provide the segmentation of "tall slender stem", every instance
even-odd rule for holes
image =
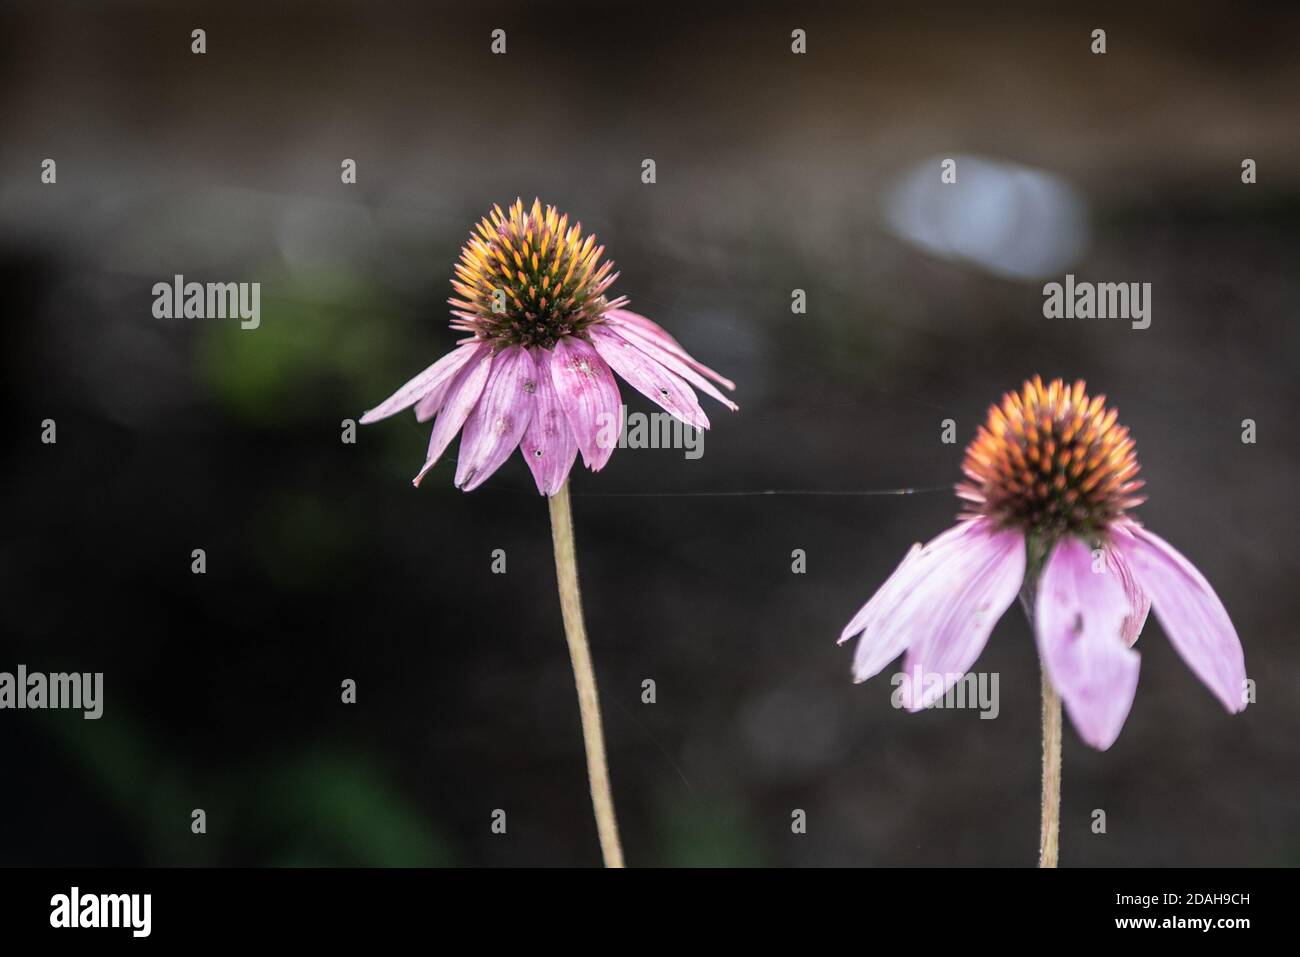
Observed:
[[[1058,861],[1060,810],[1062,727],[1062,711],[1060,698],[1052,683],[1044,666],[1041,677],[1042,699],[1042,776],[1039,868],[1056,868]]]
[[[605,867],[622,868],[624,864],[614,808],[606,756],[597,688],[584,622],[578,578],[569,492],[567,482],[549,500],[549,506],[559,595],[566,637],[577,689],[591,796]]]

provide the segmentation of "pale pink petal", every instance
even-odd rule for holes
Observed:
[[[721,392],[676,353],[668,350],[659,342],[647,336],[638,335],[627,326],[607,322],[600,328],[629,342],[638,347],[652,359],[704,393],[722,404],[731,411],[737,411],[740,407]]]
[[[1107,562],[1100,562],[1100,571],[1094,571],[1093,553],[1086,543],[1071,535],[1056,543],[1039,580],[1035,606],[1037,644],[1047,672],[1080,736],[1092,747],[1105,751],[1116,739],[1130,711],[1138,681],[1139,655],[1130,649],[1124,635],[1125,621],[1132,615],[1132,605],[1120,580]]]
[[[617,444],[622,431],[622,405],[616,381],[610,368],[590,344],[576,337],[567,336],[558,340],[553,351],[551,366],[552,381],[585,463],[593,472],[604,467]]]
[[[1242,646],[1224,606],[1208,582],[1190,562],[1163,539],[1142,527],[1133,524],[1130,535],[1112,536],[1112,545],[1122,553],[1141,588],[1151,598],[1152,608],[1170,641],[1190,668],[1232,713],[1244,710],[1246,674]]]
[[[907,627],[909,599],[936,568],[941,567],[944,556],[969,533],[971,522],[963,521],[938,536],[925,545],[914,544],[898,567],[842,631],[839,642],[844,643],[855,635],[862,634],[862,639],[856,648],[853,669],[855,683],[864,681],[878,673],[912,643],[914,636]]]
[[[502,465],[518,445],[534,413],[537,382],[533,359],[523,347],[513,346],[499,352],[493,359],[490,375],[477,404],[465,422],[460,445],[455,484],[467,492],[479,486]]]
[[[997,621],[1015,599],[1023,581],[1026,559],[1023,533],[1016,531],[996,531],[986,519],[976,519],[963,523],[964,531],[934,564],[934,570],[921,581],[898,612],[912,638],[902,665],[907,678],[900,687],[902,704],[912,712],[929,706],[944,695],[976,661]]]
[[[689,385],[630,341],[601,326],[595,326],[590,329],[591,344],[613,370],[636,389],[682,422],[697,429],[708,429],[708,418],[699,405],[697,397]]]
[[[478,352],[481,347],[475,344],[466,344],[441,357],[438,361],[410,380],[381,404],[363,414],[360,420],[361,424],[368,424],[393,415],[418,402],[430,393],[449,382]]]
[[[448,377],[420,400],[415,407],[417,422],[425,422],[433,418],[440,409],[454,379],[453,377]]]
[[[1151,607],[1151,600],[1137,583],[1127,562],[1116,548],[1109,546],[1105,549],[1107,564],[1111,572],[1121,584],[1129,604],[1129,611],[1125,618],[1123,633],[1124,640],[1129,647],[1135,644],[1144,626]]]
[[[602,316],[622,334],[640,338],[657,344],[662,348],[676,356],[698,372],[731,390],[735,389],[734,383],[693,358],[678,341],[660,326],[647,318],[636,313],[622,309],[610,309]]]
[[[533,475],[540,494],[554,496],[564,484],[572,468],[578,452],[576,440],[559,401],[551,376],[552,352],[537,348],[533,353],[536,370],[537,389],[533,396],[535,410],[520,443],[520,449]]]
[[[840,644],[861,632],[862,636],[856,648],[852,667],[855,682],[863,682],[878,673],[910,646],[917,637],[909,626],[910,618],[916,607],[914,596],[938,575],[942,577],[945,558],[972,530],[972,522],[962,522],[938,536],[924,546],[914,544],[896,570],[842,631]]]
[[[921,543],[914,543],[895,570],[850,621],[842,631],[837,643],[842,644],[865,630],[872,620],[876,618],[882,608],[891,607],[896,601],[895,597],[905,578],[903,573],[922,550]]]
[[[646,317],[632,311],[620,308],[607,310],[602,317],[614,323],[630,327],[634,330],[663,342],[665,346],[683,355],[687,354],[684,346],[662,327]]]
[[[493,360],[490,347],[484,345],[456,376],[448,392],[431,434],[426,461],[413,482],[417,487],[428,472],[436,463],[451,440],[460,429],[479,400],[489,375]]]
[[[420,400],[415,407],[417,421],[423,423],[433,418],[439,410],[450,386],[450,381],[447,381]]]

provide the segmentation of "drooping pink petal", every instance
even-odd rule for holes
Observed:
[[[410,380],[379,405],[363,414],[360,420],[361,424],[368,424],[393,415],[418,402],[427,395],[450,382],[457,373],[479,353],[480,345],[470,343],[461,346],[441,357],[438,361]]]
[[[740,407],[721,392],[709,381],[692,367],[676,353],[667,349],[659,342],[648,336],[639,335],[626,325],[619,325],[607,322],[601,327],[638,347],[651,358],[670,371],[675,373],[688,383],[716,400],[732,411],[737,411]]]
[[[927,583],[941,579],[944,558],[970,531],[969,523],[964,522],[941,534],[923,547],[915,543],[898,567],[843,631],[839,640],[843,643],[857,633],[862,635],[855,651],[852,667],[855,683],[860,683],[874,676],[906,650],[918,637],[909,626],[911,614],[916,608],[915,596]]]
[[[654,342],[667,351],[675,355],[696,371],[731,390],[735,389],[734,383],[692,357],[679,342],[660,326],[644,316],[624,309],[611,309],[603,314],[606,321],[614,325],[620,333]]]
[[[425,464],[412,482],[418,487],[423,478],[436,463],[451,440],[460,429],[479,400],[489,375],[493,360],[490,348],[486,345],[478,347],[478,351],[456,376],[447,394],[432,431]]]
[[[996,531],[989,521],[979,518],[962,523],[963,532],[934,564],[933,572],[923,579],[898,611],[913,639],[904,658],[903,669],[907,678],[900,687],[902,705],[913,712],[929,706],[945,695],[976,661],[997,621],[1015,599],[1023,580],[1026,559],[1023,533],[1016,531]]]
[[[441,408],[447,394],[455,378],[454,374],[443,378],[440,384],[419,400],[415,407],[417,422],[425,422],[433,418]],[[475,337],[458,340],[458,344],[465,344],[469,343],[483,345],[482,341]]]
[[[1151,600],[1138,584],[1122,554],[1111,545],[1106,548],[1107,565],[1122,587],[1129,603],[1129,612],[1126,616],[1123,631],[1124,640],[1129,647],[1133,646],[1139,637],[1144,626],[1151,606]]]
[[[1154,612],[1170,641],[1190,668],[1233,714],[1244,710],[1246,674],[1242,646],[1226,610],[1210,584],[1190,562],[1168,543],[1150,531],[1135,524],[1130,527],[1131,535],[1112,536],[1112,545],[1121,552],[1141,588],[1150,598]]]
[[[533,351],[536,373],[537,388],[532,397],[535,409],[520,443],[520,449],[533,475],[540,493],[548,497],[556,494],[567,479],[578,453],[575,437],[559,401],[551,376],[552,352],[540,348]]]
[[[843,644],[853,637],[865,631],[871,622],[877,618],[882,609],[892,608],[896,602],[899,591],[910,577],[903,574],[916,557],[923,549],[921,543],[914,543],[895,570],[850,621],[842,631],[837,643]],[[875,674],[880,669],[876,669],[864,678]]]
[[[518,445],[535,411],[534,395],[537,390],[537,379],[533,359],[525,349],[518,345],[500,351],[493,359],[490,374],[479,400],[465,423],[461,439],[455,484],[467,492],[479,486],[502,465]]]
[[[415,409],[417,421],[423,423],[433,418],[439,410],[452,381],[447,380],[417,402]]]
[[[617,308],[606,311],[602,316],[613,323],[631,327],[636,331],[660,341],[668,348],[683,355],[687,354],[685,348],[665,329],[653,321],[644,316],[626,309]]]
[[[635,344],[607,328],[597,325],[590,329],[591,342],[598,353],[616,373],[649,399],[686,424],[698,429],[708,429],[709,421],[691,387],[677,375],[670,371]]]
[[[1129,648],[1124,632],[1125,622],[1132,614],[1132,605],[1120,579],[1108,562],[1100,561],[1100,571],[1095,571],[1093,552],[1082,540],[1070,535],[1057,542],[1040,577],[1035,604],[1035,629],[1039,651],[1049,676],[1080,736],[1092,747],[1105,751],[1116,739],[1130,711],[1138,681],[1139,655]]]
[[[552,381],[586,466],[594,471],[604,468],[617,444],[622,431],[622,405],[616,381],[610,368],[590,344],[576,337],[566,336],[556,341],[551,362]]]
[[[971,531],[971,522],[962,522],[938,536],[925,545],[914,544],[896,570],[842,631],[839,642],[843,643],[855,635],[863,635],[856,648],[852,667],[855,684],[874,676],[906,650],[918,638],[909,627],[910,615],[916,606],[913,597],[936,573],[941,577],[944,559]]]

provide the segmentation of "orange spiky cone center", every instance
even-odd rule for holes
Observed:
[[[578,334],[601,318],[605,311],[626,304],[626,299],[607,300],[605,292],[617,277],[611,261],[603,260],[604,246],[597,246],[594,234],[583,237],[581,224],[569,225],[569,217],[535,199],[529,209],[519,199],[505,212],[498,205],[477,226],[464,247],[451,284],[457,295],[449,300],[456,318],[451,326],[467,331],[500,347],[515,345],[551,348],[560,337]]]
[[[1105,407],[1105,396],[1088,397],[1083,380],[1069,387],[1059,378],[1045,386],[1037,376],[1018,392],[1005,394],[1001,404],[990,407],[988,418],[964,453],[963,470],[967,480],[957,486],[957,493],[966,503],[966,514],[985,516],[1000,526],[1052,537],[1067,533],[1099,533],[1144,499],[1135,493],[1144,484],[1136,478],[1139,467],[1128,429],[1117,424],[1117,411]]]

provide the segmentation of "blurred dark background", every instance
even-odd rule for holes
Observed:
[[[951,524],[961,451],[992,401],[1033,373],[1083,378],[1110,398],[1136,437],[1150,498],[1138,515],[1187,554],[1216,586],[1241,633],[1259,704],[1230,718],[1149,621],[1137,702],[1115,747],[1099,755],[1066,730],[1061,862],[1067,865],[1293,865],[1300,862],[1296,414],[1300,230],[1300,11],[1289,4],[1069,8],[869,5],[567,4],[116,3],[99,6],[9,1],[0,20],[0,260],[7,310],[0,346],[6,423],[0,669],[104,671],[106,715],[0,711],[0,864],[569,865],[598,863],[577,711],[555,592],[546,509],[517,456],[477,493],[452,488],[453,455],[413,491],[429,431],[405,414],[341,443],[339,428],[449,348],[447,279],[470,225],[496,202],[541,196],[593,228],[623,272],[616,289],[739,385],[734,416],[705,400],[714,423],[698,462],[677,451],[619,450],[604,473],[573,477],[580,566],[627,860],[640,865],[1022,865],[1036,860],[1039,759],[1037,660],[1027,623],[1013,607],[976,667],[1001,673],[1001,714],[893,711],[887,676],[855,688],[837,633],[908,548]],[[194,281],[261,281],[262,324],[153,319],[151,286],[179,272]],[[1070,272],[1085,281],[1152,282],[1152,323],[1044,320],[1042,284]],[[668,492],[882,489],[930,488],[913,496],[682,497]],[[943,157],[958,158],[958,184],[939,188]],[[508,810],[508,835],[489,832],[492,809]],[[207,575],[190,574],[191,549],[207,549]],[[339,183],[342,159],[358,161],[357,185]],[[358,682],[358,704],[339,703],[342,679]],[[495,27],[507,30],[507,55],[488,53]],[[190,809],[202,807],[209,833],[190,834]],[[792,289],[807,290],[808,314],[791,315]],[[808,54],[789,52],[793,28],[807,30]],[[43,158],[57,160],[57,185],[40,184]],[[193,28],[207,30],[207,54],[190,54]],[[1258,444],[1241,443],[1242,419],[1258,421]],[[1107,811],[1108,834],[1090,833],[1092,809]],[[808,834],[790,833],[794,808],[808,811]],[[1107,54],[1089,52],[1094,27],[1107,30]],[[943,418],[958,423],[958,444],[940,443]],[[656,159],[658,183],[641,184],[642,159]],[[39,441],[44,418],[57,420],[57,445]],[[1257,161],[1258,184],[1241,183],[1242,159]],[[494,548],[506,549],[508,574],[490,573]],[[791,574],[794,548],[807,550],[807,574]],[[640,703],[645,678],[657,682],[657,704]]]

